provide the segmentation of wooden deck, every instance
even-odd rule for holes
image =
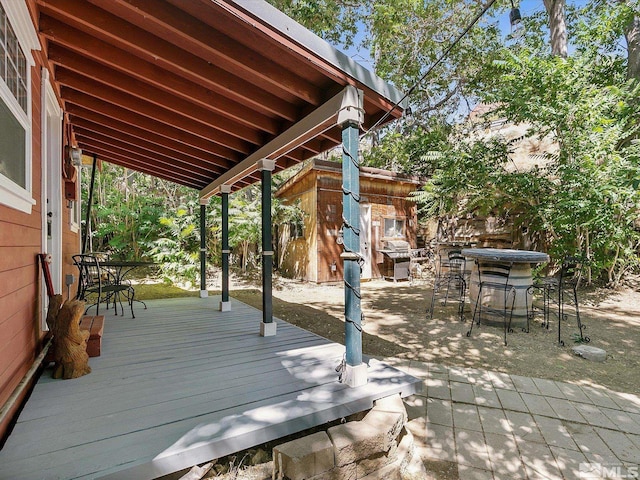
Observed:
[[[114,316],[111,309],[107,315],[101,356],[89,359],[93,373],[75,380],[52,380],[48,369],[39,380],[0,456],[0,480],[100,478],[117,479],[151,479],[370,408],[375,399],[397,393],[407,397],[420,388],[420,381],[380,362],[369,361],[369,384],[363,387],[350,388],[338,383],[335,369],[344,354],[344,347],[279,320],[277,337],[259,337],[260,311],[234,300],[231,312],[218,312],[219,297],[171,299],[148,302],[148,311],[136,304],[136,318]]]

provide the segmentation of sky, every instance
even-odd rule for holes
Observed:
[[[341,50],[362,65],[372,71],[374,71],[373,62],[368,50],[357,47],[361,42],[366,32],[364,31],[365,27],[363,24],[359,24],[359,31],[355,38],[353,46],[346,50],[341,46],[336,46]],[[545,8],[542,0],[514,0],[514,4],[519,8],[522,17],[530,16],[537,13],[544,12]],[[505,37],[511,30],[508,11],[498,17],[499,26]],[[588,0],[567,0],[567,5],[574,5],[580,7],[584,6]]]

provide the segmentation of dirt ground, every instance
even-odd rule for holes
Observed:
[[[502,327],[484,325],[475,328],[471,337],[466,336],[471,315],[467,302],[466,323],[460,323],[457,314],[457,304],[450,302],[445,306],[437,305],[432,319],[426,316],[426,307],[430,304],[432,280],[426,278],[414,283],[377,280],[362,283],[362,309],[365,316],[363,331],[363,350],[365,354],[380,359],[394,357],[491,370],[607,388],[617,391],[640,394],[640,289],[626,287],[618,291],[590,289],[580,292],[581,317],[586,327],[584,334],[590,337],[590,345],[607,350],[607,360],[602,363],[588,361],[572,354],[571,347],[576,345],[573,337],[578,331],[574,316],[570,314],[568,320],[562,322],[562,337],[566,346],[559,346],[557,340],[557,317],[552,315],[550,330],[541,328],[541,315],[536,316],[528,334],[516,329],[508,337],[508,346],[504,347]],[[274,283],[274,312],[275,316],[337,342],[344,343],[344,291],[342,285],[317,285],[277,278]],[[232,297],[261,309],[260,290],[238,284],[231,286]]]

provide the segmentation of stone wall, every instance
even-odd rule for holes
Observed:
[[[361,420],[348,422],[280,445],[273,449],[274,469],[273,479],[282,480],[352,480],[356,479],[369,480],[379,479],[392,480],[409,480],[425,478],[426,473],[421,460],[415,452],[412,435],[405,427],[407,420],[407,413],[403,402],[398,394],[375,402],[373,408]]]

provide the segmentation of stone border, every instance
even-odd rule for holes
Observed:
[[[272,478],[280,480],[343,480],[356,478],[370,480],[379,478],[403,480],[425,478],[426,473],[420,457],[415,454],[413,436],[405,427],[408,419],[405,405],[398,394],[375,401],[374,406],[361,420],[348,422],[277,446],[273,449],[274,469]]]

